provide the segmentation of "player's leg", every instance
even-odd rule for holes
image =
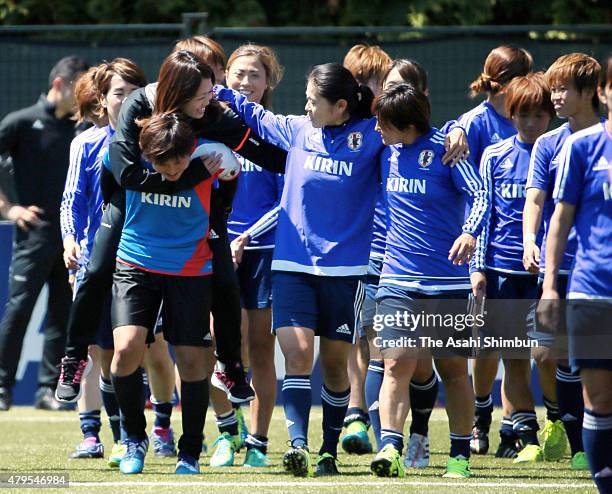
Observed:
[[[155,417],[154,427],[150,437],[152,441],[155,454],[161,457],[169,457],[176,456],[176,451],[173,431],[171,424],[175,383],[174,364],[169,352],[167,343],[164,339],[161,331],[156,331],[155,340],[147,349],[144,360],[144,366],[147,372],[151,391],[151,400]]]
[[[410,436],[408,442],[404,464],[407,467],[421,468],[429,465],[429,442],[428,431],[429,420],[437,399],[439,386],[439,382],[436,374],[433,369],[432,357],[418,359],[413,377],[410,383],[410,400],[412,420],[410,427]]]

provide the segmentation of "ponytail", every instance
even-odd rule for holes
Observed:
[[[360,84],[357,89],[357,101],[356,106],[353,112],[349,111],[351,117],[365,119],[369,118],[373,116],[372,107],[374,99],[374,95],[370,88],[366,85]]]

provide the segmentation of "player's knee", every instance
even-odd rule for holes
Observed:
[[[297,350],[293,351],[285,352],[285,368],[287,374],[296,375],[307,375],[311,373],[312,367],[312,363],[309,357],[301,351]]]
[[[538,346],[540,347],[535,347],[531,349],[531,358],[533,358],[538,366],[546,364],[551,358],[551,349],[543,346]]]

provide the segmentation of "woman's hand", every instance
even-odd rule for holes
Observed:
[[[244,250],[244,248],[248,245],[250,240],[249,237],[243,234],[233,240],[230,245],[232,254],[232,258],[234,263],[234,268],[237,269],[238,265],[241,263]]]
[[[462,233],[455,241],[449,252],[448,260],[453,262],[454,265],[462,265],[470,261],[476,246],[476,238],[470,234],[466,233]]]
[[[64,248],[63,258],[66,268],[70,270],[78,270],[80,267],[78,263],[82,253],[79,245],[71,234],[65,237],[63,242]]]
[[[467,138],[464,130],[460,127],[456,127],[449,132],[446,136],[444,145],[446,152],[443,156],[442,159],[443,164],[450,164],[450,166],[454,166],[459,161],[467,159],[470,154]]]
[[[202,162],[212,177],[215,178],[224,170],[221,168],[222,162],[222,155],[219,153],[211,153],[209,154],[205,154],[200,157]]]
[[[540,249],[534,241],[529,240],[524,243],[523,264],[525,269],[529,272],[535,274],[539,273],[540,257]]]
[[[480,271],[476,271],[470,274],[470,279],[472,288],[472,292],[474,296],[477,303],[481,305],[484,298],[486,294],[486,276],[484,272]]]
[[[562,305],[559,294],[556,289],[546,288],[544,289],[536,310],[536,314],[537,320],[541,328],[546,332],[552,334],[557,334],[562,318]]]

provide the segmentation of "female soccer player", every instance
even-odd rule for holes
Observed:
[[[389,161],[388,175],[383,177],[389,214],[385,257],[377,297],[377,318],[383,321],[377,341],[384,358],[384,377],[379,399],[381,423],[382,449],[372,462],[371,469],[378,476],[404,476],[405,472],[401,459],[403,444],[403,427],[409,408],[409,386],[419,358],[429,354],[421,348],[385,348],[385,342],[403,344],[404,336],[429,335],[423,326],[415,328],[418,333],[389,320],[399,315],[419,312],[418,308],[424,303],[440,305],[439,309],[458,310],[448,299],[466,299],[462,310],[466,310],[469,285],[467,265],[488,212],[489,206],[482,181],[472,164],[462,160],[453,167],[444,166],[441,161],[444,150],[444,135],[429,125],[430,107],[427,97],[408,83],[389,86],[378,99],[375,108],[378,124],[384,143],[390,146],[384,155]],[[444,476],[451,478],[469,478],[470,432],[473,415],[470,411],[473,395],[467,372],[467,361],[463,356],[452,355],[436,359],[436,366],[445,384],[451,441],[451,451]],[[470,203],[470,215],[464,220],[466,196]],[[447,299],[444,305],[439,299]]]
[[[612,359],[609,351],[612,286],[612,201],[610,173],[612,158],[612,54],[602,62],[598,88],[599,99],[607,108],[607,120],[577,132],[568,137],[561,152],[553,196],[556,204],[549,226],[546,249],[546,269],[540,310],[547,316],[554,305],[545,302],[559,300],[561,295],[558,283],[558,274],[561,267],[570,229],[574,224],[577,238],[577,250],[568,289],[567,325],[571,366],[580,370],[585,408],[582,436],[593,479],[601,493],[612,493],[612,453],[610,447],[612,440]]]
[[[380,423],[378,403],[384,372],[383,358],[378,347],[374,343],[373,320],[376,309],[375,302],[385,249],[387,226],[386,200],[381,186],[377,200],[367,281],[365,285],[365,298],[361,316],[370,345],[370,358],[366,380],[366,400],[378,451],[382,450],[380,431]],[[428,421],[437,399],[439,385],[437,376],[433,370],[431,356],[420,360],[410,383],[410,400],[412,417],[409,437],[404,464],[407,467],[421,468],[429,465]],[[421,90],[424,94],[428,95],[427,74],[423,67],[416,61],[407,59],[396,59],[389,66],[387,72],[383,77],[383,89],[395,83],[408,83]],[[469,154],[464,131],[458,127],[449,131],[444,140],[444,146],[447,151],[442,158],[443,163],[453,164]],[[382,160],[383,176],[388,168],[388,161]],[[455,122],[450,122],[444,125],[444,129],[450,129]]]
[[[62,199],[61,220],[65,250],[64,258],[68,268],[80,268],[77,277],[77,290],[87,270],[87,261],[93,246],[94,237],[100,225],[102,213],[102,195],[100,187],[101,162],[115,129],[121,105],[133,90],[146,85],[146,79],[142,70],[130,60],[120,58],[91,69],[77,83],[75,93],[81,114],[106,125],[99,125],[78,136],[73,142],[71,150],[71,162]],[[100,323],[97,344],[89,349],[95,367],[99,371],[85,378],[84,395],[79,401],[81,425],[85,438],[71,458],[103,457],[103,448],[97,435],[100,426],[99,413],[99,399],[100,393],[110,420],[114,443],[109,462],[110,467],[117,467],[126,448],[120,444],[119,410],[110,377],[110,365],[113,354],[113,342],[110,324],[110,299],[107,299],[107,308]],[[176,455],[170,422],[174,384],[172,362],[165,342],[161,337],[157,337],[146,353],[145,366],[148,371],[154,398],[155,426],[153,433],[156,454],[163,456]],[[91,97],[95,98],[95,105],[90,103]]]
[[[545,270],[546,236],[554,206],[552,195],[559,162],[559,153],[566,139],[573,133],[594,125],[599,121],[597,87],[601,67],[593,57],[579,53],[572,53],[558,58],[546,71],[547,80],[551,88],[551,99],[558,117],[569,120],[564,124],[545,134],[536,141],[531,159],[523,221],[524,241],[523,263],[526,270],[533,273],[539,273],[540,288]],[[573,469],[588,469],[581,433],[584,403],[582,399],[580,377],[577,371],[572,371],[568,364],[566,345],[556,344],[554,336],[540,329],[535,314],[537,304],[534,303],[532,321],[533,327],[529,333],[539,344],[532,352],[538,366],[547,414],[547,419],[542,433],[544,460],[557,461],[564,456],[568,441],[571,449],[571,465]],[[569,276],[577,246],[575,232],[571,229],[562,264],[559,271],[558,289],[564,299]],[[544,230],[541,248],[536,241],[542,222]],[[559,331],[563,336],[567,331],[564,324]]]
[[[478,166],[485,148],[492,144],[495,144],[516,134],[516,130],[509,119],[504,107],[505,87],[513,78],[526,75],[532,70],[533,60],[529,52],[519,47],[502,45],[492,50],[485,60],[483,71],[471,84],[471,95],[476,96],[482,93],[486,94],[486,100],[459,118],[459,124],[466,130],[472,161]],[[491,358],[476,358],[473,362],[473,381],[476,400],[476,413],[471,447],[474,454],[486,454],[489,447],[488,437],[493,409],[491,393],[498,367],[499,355]],[[500,457],[516,455],[516,438],[513,432],[510,415],[512,406],[508,404],[502,391],[502,397],[504,404],[504,418],[500,432],[502,441],[496,455]]]
[[[287,117],[274,114],[235,91],[216,86],[217,99],[228,102],[259,135],[289,151],[272,265],[273,275],[273,327],[284,355],[286,373],[283,385],[283,399],[291,446],[282,459],[286,470],[298,476],[311,476],[313,472],[308,446],[308,421],[311,404],[310,375],[312,371],[315,335],[320,336],[320,359],[323,375],[323,443],[316,462],[318,475],[337,474],[337,445],[350,395],[346,361],[354,340],[355,300],[359,277],[366,274],[379,164],[378,160],[383,144],[374,129],[375,121],[370,117],[371,91],[357,83],[349,71],[338,64],[323,64],[315,67],[309,75],[306,93],[306,116]]]
[[[516,303],[517,300],[534,300],[538,294],[537,275],[524,271],[522,263],[523,244],[522,227],[522,217],[525,200],[525,188],[531,155],[535,141],[546,131],[555,112],[550,99],[550,91],[543,73],[535,73],[513,79],[506,88],[505,108],[518,133],[514,136],[485,148],[479,169],[493,208],[482,233],[478,239],[476,251],[470,268],[473,293],[479,302],[486,293],[487,300],[497,300],[488,310],[487,330],[494,336],[508,339],[517,334],[525,339],[528,310],[526,303]],[[512,413],[513,428],[523,447],[514,462],[519,463],[542,461],[543,457],[537,436],[538,425],[529,381],[530,371],[529,353],[511,352],[512,355],[503,356],[505,375],[503,383],[505,394],[516,409]]]
[[[271,331],[272,277],[271,266],[276,230],[284,181],[282,174],[272,173],[240,157],[242,169],[228,222],[228,231],[240,286],[242,307],[246,312],[248,355],[256,398],[251,404],[251,431],[246,440],[247,451],[243,466],[252,467],[270,466],[267,455],[268,433],[276,398],[276,374],[274,360],[275,339]],[[283,70],[270,47],[248,44],[237,48],[229,57],[226,73],[227,86],[246,96],[250,100],[270,109],[273,91],[282,78]]]

